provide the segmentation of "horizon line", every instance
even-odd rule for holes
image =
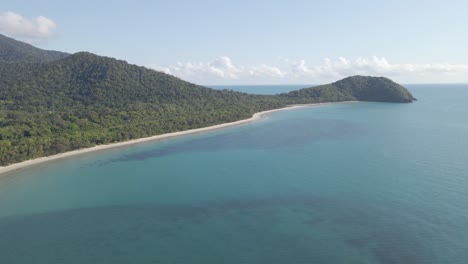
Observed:
[[[306,86],[315,86],[329,84],[331,83],[311,84],[295,84],[293,83],[289,84],[285,83],[287,84],[196,84],[198,85],[210,87],[211,86],[282,86],[286,85],[301,86],[305,85]],[[456,82],[450,83],[452,82],[449,82],[445,83],[400,83],[400,85],[468,85],[468,82]]]

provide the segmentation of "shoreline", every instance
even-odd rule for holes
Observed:
[[[65,158],[88,153],[103,150],[137,144],[145,142],[192,134],[210,131],[248,123],[258,120],[264,115],[274,112],[306,107],[311,107],[331,104],[350,103],[359,102],[357,101],[345,101],[341,102],[320,103],[308,104],[291,105],[286,107],[259,112],[255,113],[249,118],[237,121],[199,128],[169,133],[131,140],[109,144],[99,145],[92,147],[80,149],[38,158],[28,160],[0,167],[0,177],[5,175],[8,173],[35,165],[51,161]]]

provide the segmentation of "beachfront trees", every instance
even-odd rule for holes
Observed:
[[[256,95],[237,92],[230,90],[216,90],[190,83],[166,74],[127,63],[123,61],[82,52],[71,55],[59,53],[37,53],[25,48],[26,52],[32,52],[37,60],[23,59],[31,56],[21,55],[24,50],[17,50],[13,60],[0,62],[0,166],[24,160],[81,148],[172,132],[209,126],[249,118],[256,112],[283,107],[292,104],[345,101],[351,100],[404,102],[414,100],[406,89],[387,79],[356,76],[328,85],[304,89],[280,95]],[[0,45],[0,56],[2,49],[6,45]]]

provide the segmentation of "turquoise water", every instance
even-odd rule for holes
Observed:
[[[257,122],[226,129],[88,154],[28,168],[0,178],[0,263],[236,263],[468,263],[468,85],[414,85],[408,87],[420,101],[410,104],[365,103],[339,104],[282,111],[269,114]]]

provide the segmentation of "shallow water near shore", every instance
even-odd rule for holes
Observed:
[[[420,101],[410,104],[362,103],[328,105],[288,110],[268,114],[258,121],[235,127],[92,153],[30,167],[0,178],[0,263],[317,263],[466,263],[468,259],[468,186],[468,85],[416,85],[407,87]]]

